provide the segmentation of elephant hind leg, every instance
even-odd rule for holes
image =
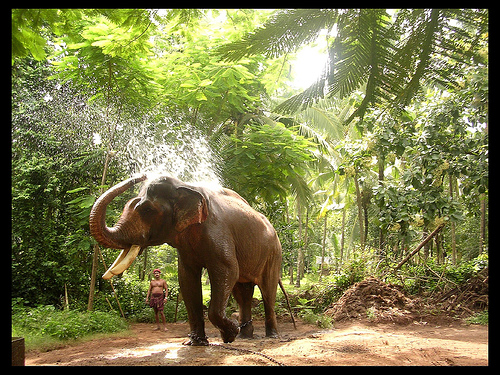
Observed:
[[[279,337],[277,326],[277,323],[275,311],[275,305],[277,289],[278,281],[273,279],[274,278],[270,278],[263,281],[259,286],[263,298],[265,313],[265,319],[266,337]]]
[[[255,284],[250,282],[248,283],[243,283],[237,282],[233,289],[233,294],[239,306],[239,321],[241,329],[238,337],[243,338],[253,338],[253,334],[254,328],[251,319],[251,308],[252,300],[254,289]]]

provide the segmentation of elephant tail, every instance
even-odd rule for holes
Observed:
[[[290,314],[293,324],[295,330],[297,329],[296,326],[295,320],[293,315],[291,307],[288,296],[282,283],[281,279],[279,279],[279,285],[285,297],[286,301]]]

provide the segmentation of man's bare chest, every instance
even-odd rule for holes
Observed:
[[[164,281],[162,280],[155,280],[151,281],[151,283],[152,287],[157,287],[162,288],[164,283]]]

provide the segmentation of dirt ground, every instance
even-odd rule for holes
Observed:
[[[337,322],[333,329],[326,330],[298,321],[296,331],[290,322],[279,322],[281,339],[265,338],[264,321],[254,321],[254,339],[237,339],[226,346],[260,352],[286,365],[298,366],[323,365],[390,366],[394,365],[477,366],[488,365],[488,328],[484,326],[468,325],[457,323],[412,323],[404,325],[392,323],[374,323],[358,320],[350,320],[346,322]],[[131,331],[85,342],[73,342],[62,348],[46,352],[31,351],[26,353],[26,366],[48,365],[73,366],[111,366],[192,365],[196,366],[243,365],[277,365],[265,357],[242,351],[230,350],[216,346],[202,347],[182,346],[189,331],[188,322],[167,324],[168,332],[153,331],[154,324],[132,324]],[[222,343],[218,330],[207,321],[206,330],[211,343]]]

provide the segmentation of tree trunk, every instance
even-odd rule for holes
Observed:
[[[378,175],[378,180],[379,186],[383,184],[384,179],[385,161],[385,156],[381,155],[379,160],[378,167],[379,168]],[[378,250],[379,259],[381,260],[383,256],[384,252],[385,233],[383,228],[379,228],[379,252]],[[381,205],[385,205],[385,200],[383,197],[382,200]]]
[[[111,156],[112,147],[115,133],[118,122],[118,119],[115,123],[114,127],[108,126],[109,136],[109,140],[101,181],[101,185],[99,195],[101,195],[105,191],[103,186],[105,183],[108,169]],[[94,252],[92,268],[91,285],[90,284],[89,296],[88,309],[89,311],[93,310],[93,296],[95,289],[96,275],[93,273],[97,271],[98,253],[99,249],[98,245],[94,245]],[[112,80],[112,76],[113,76],[111,60],[108,60],[108,81],[106,105],[105,121],[109,123],[109,111],[111,102]]]
[[[322,248],[321,259],[320,270],[319,281],[321,282],[322,277],[323,273],[323,267],[325,254],[326,244],[327,221],[327,215],[325,212],[324,221],[324,227],[323,231]]]
[[[368,203],[369,199],[364,197],[363,198],[362,203],[363,207],[364,219],[364,243],[368,242],[367,241],[368,235],[368,227],[369,223],[368,212]]]
[[[423,258],[423,262],[426,263],[429,256],[430,246],[430,244],[426,243],[424,247]],[[423,230],[422,237],[423,239],[426,238],[429,232],[428,231],[428,225],[430,224],[424,224],[424,228]]]
[[[344,254],[345,234],[345,228],[346,212],[346,208],[344,205],[344,208],[342,210],[342,219],[341,238],[340,255],[340,259],[338,267],[339,268],[342,266]]]
[[[356,170],[354,177],[354,181],[356,193],[356,198],[358,210],[358,220],[359,226],[360,242],[361,250],[364,250],[365,245],[364,230],[363,210],[362,203],[362,199],[358,181],[358,176]]]
[[[451,235],[452,255],[452,264],[456,266],[457,259],[456,244],[455,223],[451,222]],[[451,198],[453,199],[453,177],[450,173],[449,178],[449,193]]]
[[[484,250],[484,244],[486,233],[486,197],[485,193],[481,193],[483,194],[480,194],[480,209],[481,213],[480,230],[479,251],[480,255]]]
[[[302,230],[302,208],[298,200],[297,200],[296,204],[297,204],[298,219],[299,229],[299,243],[297,257],[297,275],[295,287],[300,287],[301,272],[300,271],[304,256],[303,255],[303,248],[302,250],[303,245]]]
[[[139,279],[142,281],[144,281],[146,273],[147,263],[147,254],[148,248],[145,248],[143,252],[143,262],[142,269],[140,269]]]
[[[299,273],[300,271],[300,277],[303,278],[305,273],[305,257],[307,253],[308,245],[308,234],[309,214],[309,207],[307,207],[306,210],[306,218],[304,234],[303,249],[303,258],[301,263],[300,264]]]

